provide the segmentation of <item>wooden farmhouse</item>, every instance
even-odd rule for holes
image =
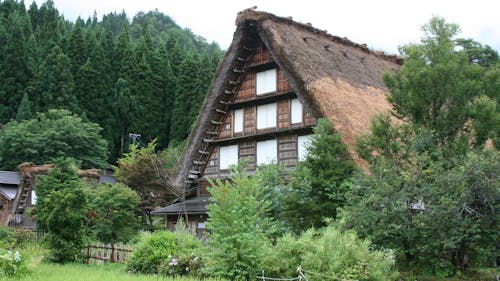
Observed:
[[[275,163],[292,168],[305,156],[307,144],[317,119],[325,117],[333,122],[335,130],[341,133],[344,141],[348,146],[353,159],[359,164],[364,165],[354,151],[355,136],[369,131],[371,117],[378,113],[387,112],[391,107],[386,99],[387,89],[382,80],[383,71],[396,71],[403,62],[396,57],[369,50],[365,45],[356,44],[346,39],[330,35],[309,25],[263,12],[247,10],[240,13],[236,20],[236,29],[232,43],[219,65],[187,144],[175,184],[192,191],[185,201],[168,206],[152,213],[166,215],[168,228],[173,228],[179,215],[188,214],[188,223],[200,233],[204,232],[206,216],[205,206],[209,195],[206,190],[209,178],[227,178],[230,174],[230,166],[245,158],[250,173],[260,164]]]

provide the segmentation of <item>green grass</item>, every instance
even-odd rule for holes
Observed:
[[[124,281],[157,281],[161,280],[176,281],[195,281],[200,279],[188,278],[169,278],[153,275],[148,275],[128,274],[125,270],[125,266],[121,264],[111,264],[109,263],[101,265],[71,264],[60,265],[40,263],[30,269],[30,273],[17,278],[0,278],[0,280],[33,281],[107,281],[113,281],[117,280]]]
[[[15,280],[38,281],[64,281],[68,280],[81,281],[109,281],[113,280],[132,281],[148,281],[165,280],[165,278],[158,278],[157,276],[153,276],[129,274],[124,271],[124,266],[115,264],[97,265],[71,264],[62,265],[50,264],[38,264],[30,273],[21,278],[15,279]],[[183,279],[187,281],[189,279]]]

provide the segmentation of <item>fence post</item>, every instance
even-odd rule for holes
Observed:
[[[113,243],[111,243],[111,251],[110,262],[114,263],[115,261],[115,244]]]
[[[89,264],[90,262],[90,245],[87,245],[86,248],[86,263]]]

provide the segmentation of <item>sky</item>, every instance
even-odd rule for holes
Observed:
[[[105,14],[124,10],[130,18],[140,11],[148,11],[156,9],[170,16],[182,27],[191,29],[194,33],[203,37],[209,42],[215,41],[222,49],[227,49],[230,45],[235,27],[234,23],[238,12],[257,5],[257,10],[269,12],[284,17],[292,17],[296,21],[310,24],[335,36],[346,37],[357,43],[365,43],[371,49],[384,51],[391,54],[398,54],[398,46],[419,42],[422,35],[420,27],[429,21],[432,16],[439,16],[445,18],[447,22],[459,24],[461,28],[460,37],[473,39],[500,51],[500,0],[412,0],[301,0],[171,0],[53,0],[58,10],[68,19],[73,21],[79,16],[85,19],[96,12],[99,19]],[[45,0],[36,0],[39,7]]]

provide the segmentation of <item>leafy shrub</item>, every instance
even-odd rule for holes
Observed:
[[[212,196],[212,204],[207,206],[209,217],[207,226],[210,230],[208,243],[209,247],[206,270],[208,274],[233,280],[254,280],[260,271],[262,260],[266,248],[270,246],[269,236],[276,232],[276,224],[269,218],[271,209],[269,201],[264,198],[263,189],[259,188],[257,179],[248,177],[245,173],[236,168],[230,181],[223,182],[219,180],[208,190]]]
[[[394,260],[391,251],[384,252],[371,250],[369,241],[359,239],[353,231],[342,232],[332,225],[320,230],[309,229],[296,239],[290,233],[279,239],[274,247],[270,248],[265,260],[263,269],[266,276],[289,278],[297,275],[296,267],[301,266],[306,276],[311,280],[322,280],[326,278],[332,280],[395,280],[398,275],[394,268]]]
[[[7,251],[0,249],[0,277],[4,276],[11,277],[23,274],[27,271],[25,259],[18,251],[12,252],[14,251]]]
[[[0,244],[4,246],[1,246],[5,248],[12,248],[16,241],[14,233],[11,228],[2,226],[0,226]]]
[[[180,275],[197,274],[200,263],[200,253],[202,249],[201,241],[191,234],[184,232],[178,232],[158,231],[151,234],[146,234],[140,241],[132,255],[127,262],[127,270],[131,272],[143,273],[147,274],[162,273],[169,275]]]

